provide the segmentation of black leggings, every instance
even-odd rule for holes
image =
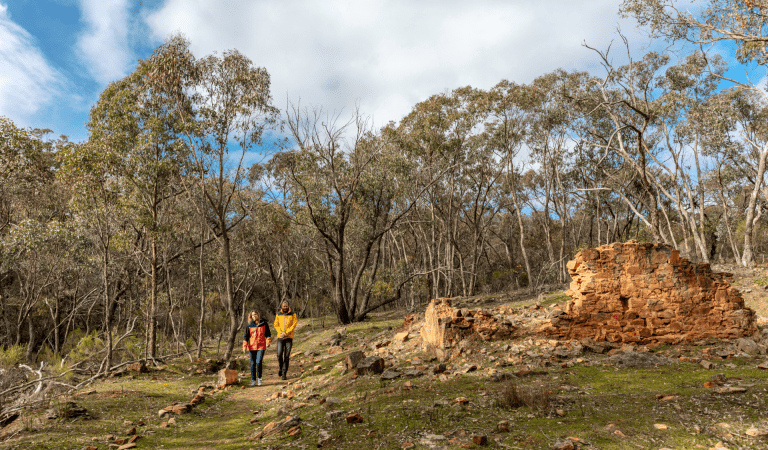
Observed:
[[[292,338],[277,339],[277,356],[279,367],[280,374],[287,375],[289,364],[289,360],[292,348]]]

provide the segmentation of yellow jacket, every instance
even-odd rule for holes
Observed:
[[[283,312],[279,310],[275,318],[274,327],[276,331],[277,336],[279,339],[280,333],[284,333],[286,338],[293,338],[295,329],[297,324],[297,317],[295,313],[290,308],[287,313],[283,313]]]

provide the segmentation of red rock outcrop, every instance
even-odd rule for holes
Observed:
[[[443,360],[447,356],[445,350],[453,347],[460,341],[469,337],[476,336],[485,341],[490,341],[509,338],[515,330],[512,324],[504,316],[508,311],[508,307],[500,306],[493,310],[458,308],[452,307],[449,299],[445,298],[432,299],[426,309],[421,334],[423,346],[428,351],[435,351],[439,359]]]
[[[658,343],[675,343],[706,338],[720,338],[731,339],[756,333],[755,312],[746,307],[739,291],[729,284],[732,274],[712,272],[708,264],[697,264],[680,257],[679,252],[666,245],[628,241],[580,251],[567,267],[573,280],[566,294],[572,298],[564,311],[555,310],[550,323],[542,329],[548,334],[569,339],[586,337],[613,342]]]

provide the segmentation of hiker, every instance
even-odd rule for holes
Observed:
[[[249,351],[250,355],[251,380],[251,386],[257,385],[262,386],[262,362],[264,353],[267,347],[271,346],[271,333],[267,321],[261,318],[259,312],[253,311],[248,314],[249,323],[245,330],[243,345],[243,352]]]
[[[278,333],[277,348],[277,352],[279,367],[278,375],[283,380],[287,380],[287,373],[289,365],[289,359],[292,347],[294,332],[297,322],[297,317],[287,301],[283,301],[281,307],[276,316],[274,324],[276,332]]]

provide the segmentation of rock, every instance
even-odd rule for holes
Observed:
[[[189,412],[191,408],[187,405],[176,405],[172,407],[172,412],[177,415],[185,414]]]
[[[319,448],[323,447],[327,444],[328,444],[331,438],[331,436],[330,432],[321,429],[318,433],[318,441],[317,445]]]
[[[768,361],[762,363],[757,366],[758,369],[767,370],[768,370]]]
[[[131,449],[136,447],[136,444],[134,443],[128,443],[118,447],[118,450],[126,450]]]
[[[673,362],[671,359],[653,354],[630,351],[610,357],[611,362],[615,367],[624,368],[647,367],[653,367],[660,365],[669,364]]]
[[[667,430],[668,428],[669,427],[665,424],[656,423],[658,424],[654,424],[654,428],[661,430]]]
[[[354,369],[361,360],[365,358],[365,354],[361,351],[353,351],[348,353],[344,361],[346,369],[350,370]]]
[[[394,370],[388,369],[383,372],[381,376],[381,379],[386,380],[392,380],[397,378],[400,377],[400,373]]]
[[[709,370],[713,368],[714,366],[714,364],[708,360],[702,359],[699,363],[699,365],[705,369]]]
[[[339,410],[337,411],[333,411],[326,413],[326,418],[334,422],[338,420],[347,415],[348,414],[344,411]]]
[[[277,422],[271,422],[266,425],[262,431],[254,435],[254,439],[260,439],[267,436],[276,434],[284,432],[289,430],[297,426],[299,426],[302,420],[297,416],[289,416],[282,420]]]
[[[352,413],[347,416],[346,419],[347,424],[354,424],[363,423],[363,419],[361,415],[357,413]]]
[[[133,427],[127,430],[126,430],[125,434],[129,436],[132,436],[136,434],[136,429],[137,428]]]
[[[169,426],[168,422],[162,422],[160,425],[160,427],[165,428],[169,427]]]
[[[414,449],[416,446],[413,442],[409,441],[405,441],[401,446],[402,449],[407,450]]]
[[[424,372],[420,370],[416,369],[410,369],[406,371],[405,370],[404,376],[411,378],[413,378],[420,377],[424,375]]]
[[[167,421],[169,425],[175,425],[177,422],[175,417],[172,417]]]
[[[370,356],[363,359],[357,364],[356,368],[356,372],[358,375],[375,374],[381,374],[384,370],[385,363],[383,358],[376,356]]]
[[[337,345],[338,346],[331,346],[328,350],[328,354],[330,355],[334,355],[339,354],[343,352],[343,348],[342,347]]]
[[[301,433],[301,427],[297,425],[287,430],[286,435],[289,436],[295,436]]]
[[[409,338],[409,332],[407,331],[403,331],[405,332],[402,332],[395,334],[394,339],[401,342],[406,342]]]
[[[575,448],[574,443],[569,439],[563,439],[559,440],[553,445],[552,450],[574,450]]]
[[[580,342],[583,347],[594,353],[602,354],[608,351],[610,347],[601,343],[596,342],[592,338],[586,337],[588,338],[583,338]]]
[[[321,402],[328,408],[332,408],[337,405],[341,403],[341,400],[337,398],[333,397],[327,397],[324,402]]]
[[[507,421],[501,421],[497,423],[497,431],[500,432],[509,432],[509,422]]]
[[[751,437],[767,436],[768,434],[768,430],[755,428],[756,427],[752,427],[748,429],[747,429],[745,433],[747,435]]]
[[[473,438],[473,442],[475,445],[486,446],[488,445],[488,439],[486,435],[474,435]]]
[[[459,397],[455,399],[454,402],[461,405],[465,405],[469,403],[469,400],[465,397]]]
[[[720,394],[726,394],[743,393],[747,391],[747,389],[743,387],[727,387],[723,386],[721,387],[717,387],[713,388],[713,391]]]
[[[129,371],[141,373],[148,373],[149,371],[144,360],[142,360],[134,364],[129,365],[128,368]]]
[[[218,373],[218,380],[217,384],[219,387],[223,387],[231,385],[238,384],[239,380],[238,372],[236,370],[228,369],[221,369]]]
[[[752,356],[760,354],[760,349],[757,343],[753,340],[749,338],[741,338],[737,340],[736,346],[738,350]]]
[[[666,245],[628,241],[580,251],[567,265],[572,281],[567,293],[572,299],[564,310],[566,314],[550,320],[550,325],[540,330],[549,335],[564,339],[577,339],[590,338],[600,341],[646,344],[655,342],[668,343],[714,338],[731,339],[753,335],[757,330],[754,311],[746,307],[738,290],[730,285],[731,274],[713,273],[708,264],[696,264],[680,257],[679,252]]]

